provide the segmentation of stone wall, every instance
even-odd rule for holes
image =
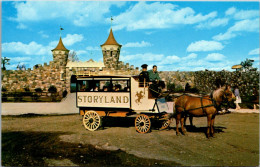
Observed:
[[[113,68],[103,68],[101,71],[99,68],[91,67],[87,67],[82,71],[82,68],[74,68],[70,69],[65,67],[62,59],[59,61],[50,61],[49,66],[45,62],[43,66],[40,64],[35,65],[33,69],[28,68],[28,70],[10,70],[2,71],[2,87],[6,88],[8,91],[12,92],[17,91],[21,92],[25,91],[24,88],[29,88],[33,92],[36,88],[40,88],[47,93],[49,86],[54,85],[57,89],[57,91],[61,93],[65,90],[70,91],[70,83],[72,75],[78,75],[79,73],[83,73],[85,75],[116,75],[137,75],[140,73],[139,70],[132,65],[130,67],[129,63],[124,64],[124,62],[120,61],[120,70],[116,70]]]
[[[60,67],[59,64],[55,63],[51,61],[49,66],[45,62],[43,66],[41,64],[35,65],[32,71],[29,67],[27,70],[10,70],[2,71],[2,87],[6,88],[8,92],[9,91],[24,91],[24,88],[29,88],[31,92],[32,90],[33,92],[35,88],[41,88],[42,90],[47,92],[49,87],[53,85],[56,87],[58,92],[61,92],[67,89],[66,88],[65,80],[61,80],[61,72],[64,68],[65,67]]]

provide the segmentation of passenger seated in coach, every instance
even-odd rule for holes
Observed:
[[[124,90],[124,92],[129,92],[130,90],[130,88],[129,87],[125,87]]]
[[[99,87],[97,85],[94,89],[94,91],[99,91]]]
[[[80,91],[86,91],[86,85],[82,85],[80,89]]]
[[[108,91],[108,87],[106,86],[104,86],[103,89],[104,92],[107,92]]]
[[[121,85],[117,84],[116,86],[115,84],[115,90],[113,90],[117,92],[121,90]]]

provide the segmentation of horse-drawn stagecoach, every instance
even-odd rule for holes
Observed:
[[[139,82],[138,76],[126,76],[104,75],[102,76],[93,76],[77,77],[76,90],[77,102],[77,106],[81,115],[83,116],[83,123],[86,129],[93,131],[97,130],[101,125],[103,117],[119,117],[136,116],[135,121],[135,128],[140,133],[147,133],[151,127],[151,119],[161,122],[161,128],[167,128],[170,123],[168,115],[168,107],[165,99],[154,96],[154,90],[150,88],[148,83],[143,82]],[[207,116],[208,127],[207,130],[207,137],[214,134],[214,124],[215,116],[223,103],[224,102],[231,103],[235,96],[227,86],[224,86],[214,91],[211,96],[205,95],[207,96],[196,97],[188,95],[182,95],[176,99],[175,104],[176,129],[176,133],[179,134],[178,125],[181,121],[181,128],[183,133],[186,133],[183,126],[184,120],[187,116]]]
[[[76,104],[79,109],[80,115],[84,116],[83,117],[83,123],[86,129],[92,131],[97,130],[102,124],[102,117],[119,117],[136,116],[135,121],[135,126],[136,130],[140,133],[146,133],[150,131],[151,125],[151,119],[159,120],[162,124],[162,128],[166,128],[169,124],[167,117],[168,106],[164,98],[158,98],[154,96],[152,91],[147,83],[140,83],[137,76],[100,75],[101,76],[85,76],[77,77],[76,90],[77,88],[76,95],[77,97]]]

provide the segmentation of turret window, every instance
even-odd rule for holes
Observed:
[[[113,52],[113,51],[110,51],[110,55],[112,58]]]

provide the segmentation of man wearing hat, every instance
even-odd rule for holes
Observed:
[[[144,86],[144,82],[147,83],[145,85],[147,85],[149,81],[149,74],[147,70],[147,66],[149,65],[145,64],[144,64],[140,67],[142,67],[142,71],[139,75],[139,86],[142,87]]]

